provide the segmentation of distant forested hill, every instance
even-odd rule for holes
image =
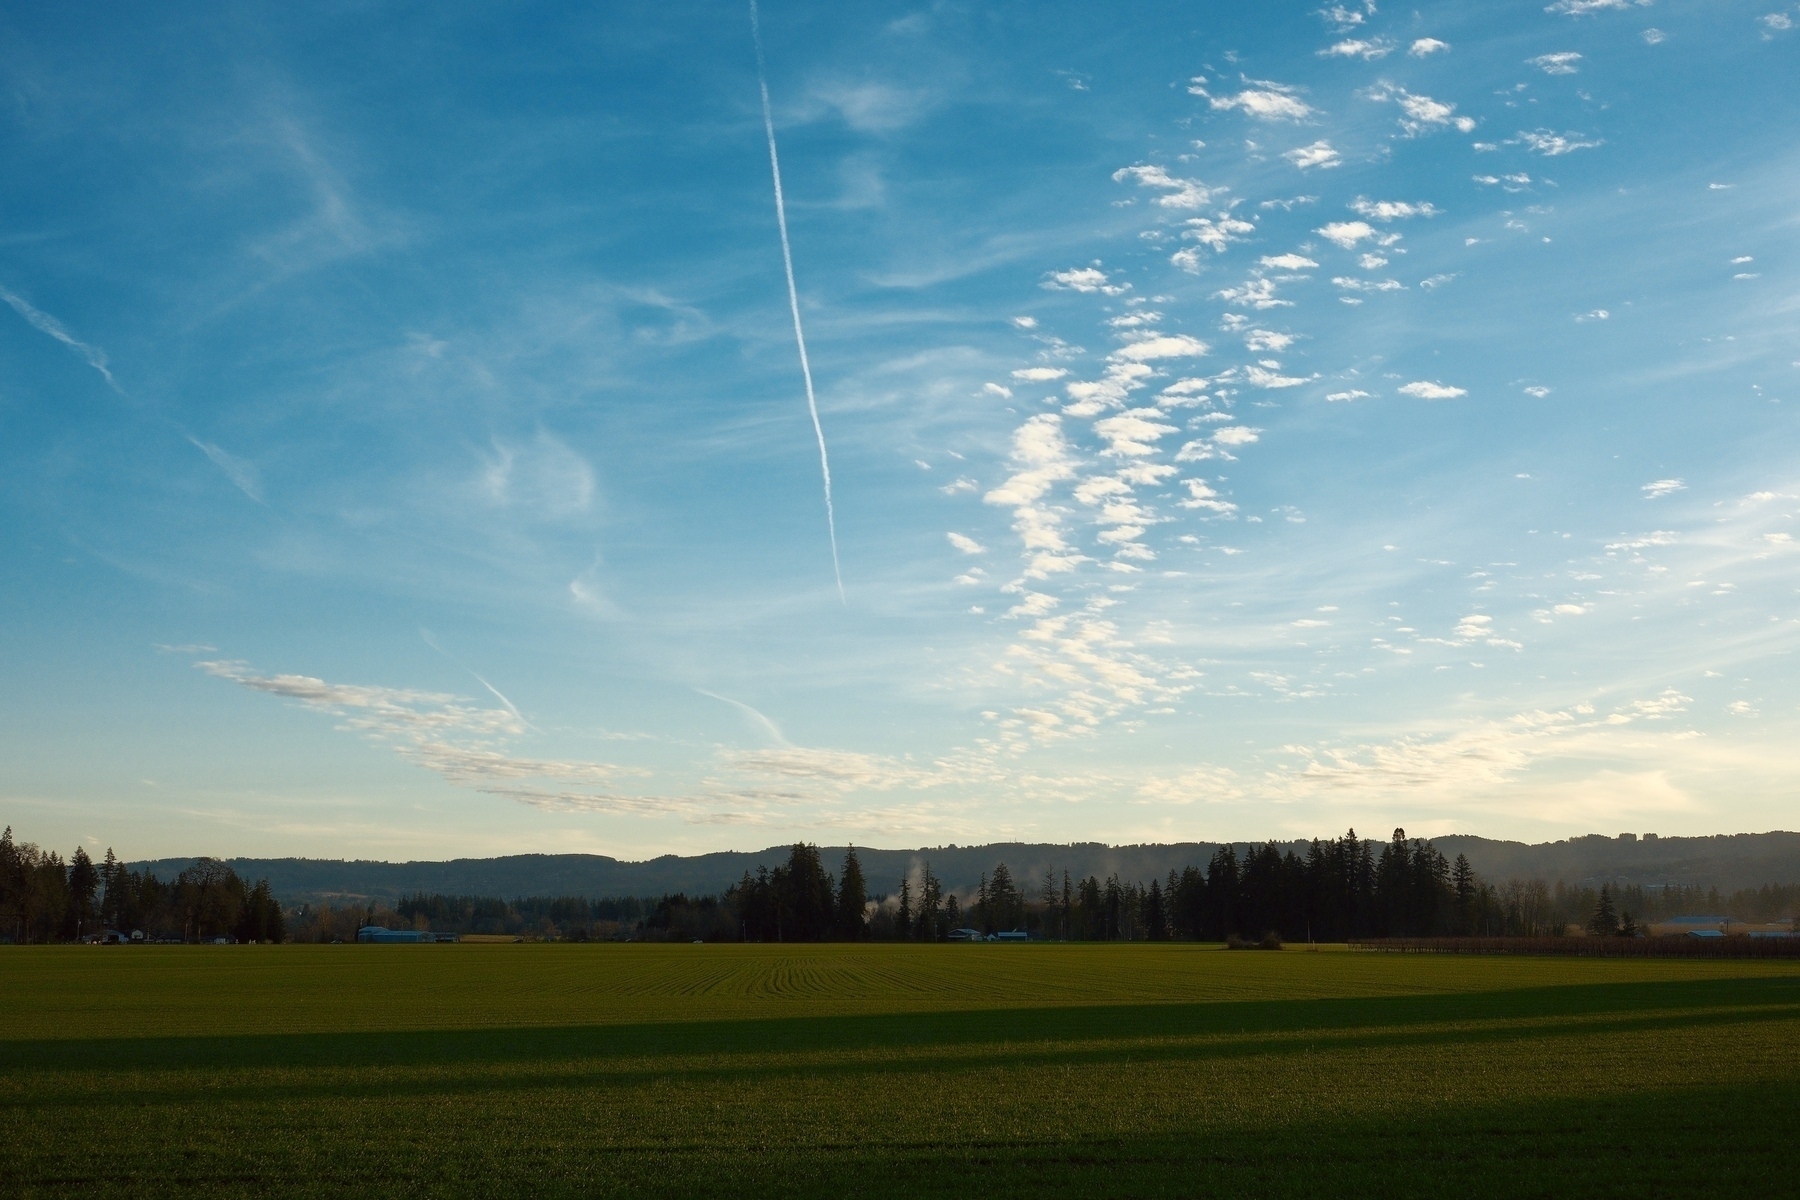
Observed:
[[[527,855],[403,863],[308,859],[230,859],[229,863],[243,878],[266,879],[282,900],[360,899],[391,900],[413,892],[499,896],[659,896],[667,893],[716,894],[758,867],[773,867],[787,858],[787,846],[755,852],[723,852],[690,857],[664,856],[635,863],[598,855]],[[1449,859],[1465,853],[1476,871],[1491,882],[1516,877],[1580,885],[1609,881],[1650,885],[1674,883],[1731,890],[1771,883],[1800,883],[1800,833],[1774,832],[1703,837],[1650,837],[1628,840],[1598,834],[1536,845],[1457,835],[1432,839]],[[1004,861],[1023,891],[1034,895],[1047,870],[1103,879],[1116,872],[1122,880],[1144,882],[1190,865],[1203,867],[1222,843],[1199,842],[1158,845],[1002,843],[903,850],[857,849],[872,895],[894,890],[902,877],[927,863],[949,891],[972,893],[982,873]],[[164,859],[129,864],[168,879],[192,863],[193,859]],[[829,869],[836,870],[845,848],[828,846],[821,853]],[[1304,855],[1306,842],[1279,842]],[[1383,841],[1391,831],[1362,831]],[[1251,845],[1235,842],[1240,855]]]

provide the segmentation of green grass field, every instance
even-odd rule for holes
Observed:
[[[1396,956],[1334,952],[1230,953],[1201,945],[851,946],[604,945],[0,948],[0,1195],[551,1196],[579,1195],[994,1196],[1089,1195],[1675,1196],[1800,1195],[1800,965],[1783,963]]]

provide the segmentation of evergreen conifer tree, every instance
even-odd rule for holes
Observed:
[[[1587,925],[1589,932],[1596,936],[1616,936],[1619,931],[1619,925],[1609,885],[1602,884],[1595,910]]]
[[[1073,908],[1070,874],[1066,868],[1063,873],[1060,910],[1060,930],[1059,934],[1062,940],[1066,941],[1070,938],[1071,919]],[[1800,918],[1797,918],[1797,928],[1800,928]]]
[[[1115,871],[1106,881],[1103,899],[1102,931],[1101,936],[1103,940],[1118,940],[1122,934],[1125,899],[1124,889]]]
[[[78,938],[87,932],[95,914],[97,892],[100,880],[99,873],[84,848],[78,846],[71,857],[68,880],[70,916],[74,926],[74,935]]]
[[[839,884],[836,908],[837,931],[839,936],[851,940],[861,940],[866,934],[865,910],[867,899],[865,881],[860,864],[853,846],[847,849]]]
[[[108,847],[99,869],[102,892],[99,908],[100,916],[103,925],[122,930],[125,924],[124,912],[126,898],[124,882],[125,870],[118,861],[112,848]]]
[[[913,923],[914,918],[910,880],[903,877],[899,890],[898,905],[895,917],[895,924],[897,935],[901,940],[908,940],[914,936]]]
[[[943,896],[941,883],[932,873],[928,860],[923,869],[917,919],[917,938],[924,941],[937,941],[940,936],[940,925]]]
[[[1002,862],[997,865],[992,876],[987,882],[986,896],[988,905],[987,932],[1015,929],[1021,925],[1023,917],[1021,898],[1007,865]]]
[[[831,877],[822,867],[817,846],[797,842],[791,849],[789,861],[783,872],[778,892],[783,941],[817,941],[829,936],[834,922],[836,904]]]
[[[1454,919],[1452,932],[1458,936],[1466,936],[1473,932],[1473,914],[1476,891],[1476,878],[1465,854],[1459,853],[1453,868],[1451,880],[1454,897]]]
[[[1144,900],[1143,921],[1147,938],[1153,941],[1167,940],[1167,932],[1164,899],[1164,893],[1158,881],[1153,878]]]

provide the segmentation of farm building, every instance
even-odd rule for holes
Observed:
[[[451,933],[436,933],[414,930],[393,930],[378,926],[366,926],[358,930],[357,941],[361,943],[388,944],[410,944],[448,942],[458,942],[458,935]]]

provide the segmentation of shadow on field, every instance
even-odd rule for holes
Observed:
[[[1792,1114],[1800,1110],[1800,1083],[1663,1090],[1597,1098],[1423,1105],[1400,1116],[1200,1124],[1177,1135],[1102,1137],[1061,1134],[1051,1113],[1037,1136],[990,1136],[976,1130],[950,1140],[820,1138],[804,1142],[713,1140],[652,1128],[624,1141],[586,1137],[559,1113],[484,1138],[416,1136],[405,1131],[431,1122],[427,1102],[404,1103],[378,1131],[339,1126],[288,1128],[279,1143],[250,1136],[192,1139],[178,1148],[95,1153],[61,1136],[0,1154],[12,1180],[6,1194],[22,1197],[242,1197],[264,1200],[401,1196],[508,1198],[733,1196],[828,1200],[975,1196],[988,1200],[1051,1197],[1375,1197],[1402,1200],[1577,1196],[1587,1200],[1793,1196]],[[267,1110],[252,1104],[246,1118],[253,1122]]]
[[[1425,996],[1075,1006],[544,1027],[140,1038],[46,1039],[0,1042],[0,1070],[55,1075],[66,1073],[305,1068],[555,1066],[558,1081],[593,1086],[634,1085],[648,1078],[668,1080],[868,1071],[870,1062],[830,1057],[862,1051],[899,1053],[880,1062],[882,1072],[929,1071],[999,1059],[1043,1065],[1105,1062],[1127,1052],[1134,1061],[1195,1061],[1247,1055],[1303,1054],[1317,1049],[1488,1043],[1659,1029],[1747,1027],[1800,1016],[1800,976],[1573,985]],[[542,1086],[549,1081],[526,1070],[456,1081],[456,1090]],[[824,1061],[733,1064],[731,1055],[821,1055]],[[592,1078],[571,1078],[567,1066],[578,1061],[594,1066]]]
[[[1791,1151],[1800,1097],[1800,1055],[1791,1039],[1800,1008],[1800,976],[1569,985],[1451,995],[1084,1006],[544,1027],[0,1042],[0,1194],[9,1197],[498,1197],[984,1197],[1444,1197],[1795,1196]],[[1735,1048],[1754,1047],[1782,1079],[1703,1088],[1685,1074],[1634,1071],[1655,1048],[1581,1045],[1598,1034],[1663,1030],[1673,1036],[1648,1042],[1729,1064]],[[1502,1103],[1480,1085],[1483,1071],[1513,1055],[1534,1055],[1556,1072],[1577,1058],[1599,1095],[1573,1099],[1522,1092]],[[1272,1064],[1278,1057],[1364,1048],[1419,1086],[1364,1089],[1340,1106],[1328,1061]],[[1214,1071],[1203,1068],[1252,1055],[1272,1061]],[[953,1097],[951,1119],[919,1120]]]
[[[1178,1137],[929,1143],[840,1146],[803,1158],[778,1152],[742,1154],[730,1165],[681,1162],[683,1184],[673,1189],[649,1161],[612,1163],[613,1194],[857,1197],[979,1196],[984,1197],[1307,1197],[1378,1196],[1383,1199],[1510,1197],[1774,1197],[1800,1194],[1792,1173],[1792,1114],[1800,1110],[1800,1083],[1727,1088],[1664,1090],[1584,1100],[1557,1099],[1485,1104],[1446,1104],[1407,1116],[1202,1128]]]

